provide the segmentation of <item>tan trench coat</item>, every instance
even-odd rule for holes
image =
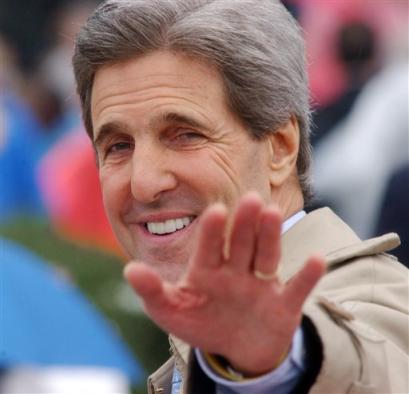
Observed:
[[[303,312],[313,325],[321,343],[322,363],[314,383],[307,391],[311,393],[323,393],[327,394],[346,393],[350,394],[363,393],[388,394],[409,393],[409,271],[393,257],[384,253],[399,245],[399,239],[394,233],[362,242],[351,229],[326,207],[309,214],[282,236],[283,251],[280,266],[280,276],[284,281],[297,272],[310,254],[320,252],[326,256],[328,267],[327,272],[305,304]],[[214,390],[206,387],[204,375],[195,364],[189,346],[175,338],[170,338],[173,357],[148,379],[148,393],[171,394],[171,375],[175,364],[184,376],[182,394],[211,394]]]

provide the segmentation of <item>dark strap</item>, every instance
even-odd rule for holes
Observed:
[[[202,394],[216,394],[216,386],[214,382],[205,374],[198,363],[197,359],[194,355],[194,352],[191,352],[190,369],[188,376],[187,387],[187,393]]]
[[[323,359],[323,347],[314,325],[308,317],[304,316],[302,322],[302,329],[304,336],[304,344],[305,348],[304,359],[304,364],[306,368],[305,372],[301,377],[297,385],[294,389],[291,394],[305,394],[309,392],[317,377],[320,371]]]

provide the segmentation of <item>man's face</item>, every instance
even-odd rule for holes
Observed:
[[[91,108],[95,143],[98,155],[100,179],[106,211],[117,238],[132,259],[144,261],[157,269],[164,278],[173,281],[179,278],[194,249],[200,216],[209,205],[216,202],[223,202],[230,211],[245,191],[256,190],[267,203],[271,198],[269,178],[271,150],[268,140],[257,141],[252,139],[237,117],[228,109],[220,77],[213,67],[180,55],[157,51],[143,57],[103,67],[96,74],[93,87]]]

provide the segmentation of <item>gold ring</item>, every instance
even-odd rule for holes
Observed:
[[[276,272],[270,273],[266,273],[256,270],[254,270],[254,275],[257,279],[265,281],[271,281],[276,278]]]

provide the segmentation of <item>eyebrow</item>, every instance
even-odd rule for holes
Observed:
[[[184,124],[191,127],[196,128],[200,128],[204,129],[205,127],[201,122],[190,116],[183,114],[175,112],[165,112],[160,114],[149,122],[149,127],[154,128],[158,127],[162,124],[167,123],[177,123]],[[106,138],[115,133],[131,134],[129,127],[125,124],[121,122],[113,121],[114,122],[109,122],[101,126],[99,130],[96,138],[93,143],[96,148],[103,143]]]
[[[166,112],[161,114],[150,122],[150,126],[154,127],[159,125],[163,123],[182,123],[195,128],[204,128],[204,125],[193,117],[175,112]]]
[[[93,140],[94,147],[98,147],[100,145],[111,135],[116,133],[120,133],[129,134],[130,132],[128,126],[123,123],[115,121],[113,122],[109,122],[101,126],[98,132],[98,134],[94,141]]]

